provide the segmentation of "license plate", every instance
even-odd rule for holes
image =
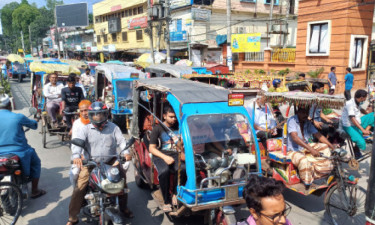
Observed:
[[[233,186],[235,187],[227,187],[226,190],[226,200],[234,200],[238,199],[238,186]]]

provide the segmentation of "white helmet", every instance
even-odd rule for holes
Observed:
[[[7,107],[10,101],[9,96],[6,94],[0,94],[0,107]]]

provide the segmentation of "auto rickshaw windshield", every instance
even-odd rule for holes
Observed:
[[[128,81],[120,80],[121,81],[116,81],[116,86],[117,96],[119,100],[120,101],[125,100],[132,99],[132,81]]]
[[[246,150],[252,137],[250,128],[249,123],[245,116],[238,114],[208,114],[204,115],[200,115],[190,116],[187,120],[189,128],[192,141],[194,154],[200,154],[207,153],[210,148],[216,148],[217,149],[220,144],[223,148],[221,149],[229,149]]]

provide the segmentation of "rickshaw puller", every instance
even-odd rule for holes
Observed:
[[[60,110],[67,112],[73,112],[77,111],[79,102],[84,98],[83,92],[81,88],[75,86],[76,83],[75,74],[70,74],[67,80],[68,86],[68,87],[63,88],[61,92],[62,100],[62,109]],[[72,121],[73,115],[65,115],[64,118],[69,129],[72,127]]]
[[[53,73],[49,75],[49,83],[44,85],[43,92],[43,93],[47,100],[46,102],[46,106],[48,114],[51,117],[53,125],[56,129],[57,125],[58,127],[56,115],[58,112],[60,108],[60,104],[62,100],[61,97],[61,92],[64,87],[63,83],[58,82],[58,75],[55,73]]]
[[[309,106],[299,105],[296,114],[288,119],[287,126],[288,135],[287,138],[288,155],[291,159],[293,164],[298,168],[300,178],[307,187],[312,184],[314,178],[321,178],[322,175],[329,174],[333,167],[332,163],[330,160],[323,158],[319,158],[321,153],[328,157],[331,155],[330,149],[333,150],[334,146],[323,135],[322,136],[308,119],[309,111]],[[313,136],[321,143],[325,144],[327,145],[318,145],[318,149],[314,148],[314,144],[310,144],[307,142],[311,141]],[[310,153],[313,157],[306,157],[306,153]],[[312,165],[319,165],[319,171]]]
[[[153,162],[158,172],[159,183],[163,198],[164,202],[163,211],[166,212],[172,212],[171,197],[169,193],[170,183],[170,174],[171,172],[175,174],[175,182],[174,187],[176,184],[177,179],[178,163],[178,155],[177,151],[178,137],[176,136],[178,133],[177,123],[177,119],[174,110],[170,106],[166,106],[163,111],[163,125],[159,124],[153,128],[150,137],[150,141],[149,150],[153,157]],[[159,143],[159,139],[161,143],[160,151],[157,147]],[[173,133],[164,127],[165,126],[174,132]]]
[[[107,158],[95,157],[100,155],[105,156],[117,154],[116,148],[124,149],[126,146],[126,141],[119,127],[108,121],[108,109],[102,102],[93,102],[89,108],[89,119],[91,123],[84,127],[77,137],[78,138],[86,141],[86,144],[91,155],[94,156],[94,160],[100,161],[102,159],[105,163],[109,163],[115,166],[120,163],[112,158]],[[84,150],[77,146],[72,145],[72,153],[73,163],[82,170],[80,171],[78,176],[77,185],[74,189],[72,195],[69,206],[69,219],[67,225],[73,225],[78,223],[78,219],[77,216],[80,211],[84,198],[89,180],[90,172],[89,168],[82,166],[81,152]],[[124,215],[129,218],[133,217],[133,213],[127,208],[127,192],[123,195],[119,196],[119,202],[120,208]],[[127,150],[123,153],[127,161],[131,160],[130,152]],[[121,173],[124,173],[125,185],[126,183],[126,172],[120,169]]]
[[[367,97],[367,91],[360,89],[355,92],[355,97],[346,102],[346,105],[343,110],[342,117],[342,123],[344,131],[350,136],[352,141],[356,144],[358,148],[355,148],[355,158],[361,158],[361,153],[358,149],[362,150],[366,150],[366,143],[363,135],[370,135],[371,133],[370,129],[374,127],[374,112],[369,113],[361,107]],[[362,117],[361,113],[366,115],[363,116]]]

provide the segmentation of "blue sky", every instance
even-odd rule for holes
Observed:
[[[103,0],[64,0],[64,4],[78,3],[87,2],[88,4],[88,8],[91,13],[92,11],[92,4],[102,1]],[[28,0],[28,1],[30,4],[35,2],[36,3],[38,7],[44,6],[46,2],[45,0]],[[5,5],[11,2],[21,2],[21,0],[0,0],[0,9]]]

